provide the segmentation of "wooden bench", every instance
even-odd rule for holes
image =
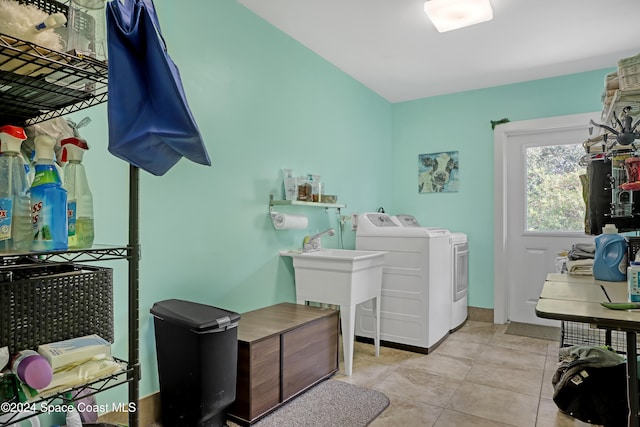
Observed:
[[[229,419],[244,425],[252,424],[318,382],[331,376],[338,370],[339,328],[339,311],[289,303],[282,303],[242,314],[238,327],[238,361],[236,399],[228,413]]]

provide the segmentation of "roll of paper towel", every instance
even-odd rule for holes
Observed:
[[[276,229],[306,229],[308,225],[308,221],[307,217],[300,215],[296,215],[286,214],[275,212],[271,212],[271,217],[273,224]]]

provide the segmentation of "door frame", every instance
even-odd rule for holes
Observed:
[[[593,112],[570,115],[519,121],[498,125],[494,131],[494,324],[505,324],[508,320],[508,292],[509,288],[507,282],[507,233],[507,183],[505,179],[507,163],[507,152],[506,148],[510,136],[521,134],[537,133],[576,128],[584,128],[591,119],[597,119],[601,116],[601,112]]]

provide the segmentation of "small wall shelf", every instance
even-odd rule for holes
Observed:
[[[269,212],[273,211],[273,206],[278,205],[289,205],[304,206],[326,208],[334,208],[339,210],[346,207],[346,204],[327,203],[317,202],[312,202],[293,200],[278,200],[274,199],[273,195],[270,195],[269,202]]]

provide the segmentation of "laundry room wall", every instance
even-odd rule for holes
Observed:
[[[292,261],[278,256],[280,250],[299,248],[304,236],[334,226],[337,236],[323,238],[324,246],[354,248],[354,235],[348,222],[342,231],[335,210],[283,207],[282,211],[309,216],[308,229],[276,231],[268,218],[268,195],[282,196],[280,168],[293,168],[297,174],[314,173],[321,174],[328,193],[339,195],[338,201],[347,205],[342,215],[372,211],[383,205],[389,213],[413,213],[425,225],[434,225],[468,233],[471,247],[470,305],[491,308],[493,299],[493,211],[493,136],[489,121],[505,117],[514,120],[598,110],[604,71],[425,99],[393,105],[232,0],[192,0],[185,2],[154,0],[170,55],[179,67],[189,102],[213,161],[212,168],[182,160],[162,178],[141,172],[140,228],[142,253],[140,268],[140,337],[143,396],[158,391],[158,383],[153,325],[149,310],[154,302],[169,298],[192,300],[239,312],[243,312],[283,301],[295,301]],[[84,158],[94,195],[96,242],[120,244],[127,241],[127,192],[128,164],[108,154],[107,106],[102,105],[71,115],[76,120],[89,115],[93,123],[80,131],[92,147]],[[461,187],[456,194],[417,194],[417,155],[423,152],[459,150]],[[123,260],[106,264],[114,268],[116,336],[114,355],[126,357],[127,314],[126,297],[127,270]],[[99,396],[118,403],[126,400],[126,390],[120,387]]]
[[[494,135],[490,122],[505,118],[514,121],[598,111],[602,109],[601,96],[604,86],[604,76],[613,69],[604,69],[571,75],[433,97],[393,105],[393,156],[392,160],[393,180],[393,213],[408,213],[416,216],[421,225],[442,227],[467,234],[469,239],[469,306],[493,309],[494,293],[493,221],[494,173],[493,155]],[[458,150],[459,158],[459,191],[445,193],[418,193],[418,154]]]
[[[277,208],[284,212],[307,215],[310,223],[306,230],[275,230],[268,214],[269,194],[282,199],[282,168],[293,168],[296,174],[320,173],[328,194],[338,194],[338,202],[348,205],[341,213],[361,212],[390,204],[391,104],[233,0],[192,0],[185,2],[154,0],[169,53],[179,68],[188,100],[214,165],[208,168],[183,159],[163,177],[140,172],[140,232],[142,257],[140,265],[140,337],[143,396],[158,390],[154,330],[149,310],[156,301],[173,298],[197,301],[240,313],[285,301],[296,301],[291,259],[279,257],[278,251],[300,248],[304,236],[332,227],[340,231],[336,210],[287,206]],[[94,197],[97,243],[127,243],[127,192],[128,164],[107,153],[108,132],[106,104],[73,114],[76,120],[89,115],[93,122],[80,131],[92,147],[84,157]],[[114,270],[116,334],[115,354],[126,359],[127,285],[126,261],[110,263]],[[335,237],[323,236],[324,246],[353,248],[353,233],[336,233]],[[112,401],[122,402],[127,392],[118,388]]]

